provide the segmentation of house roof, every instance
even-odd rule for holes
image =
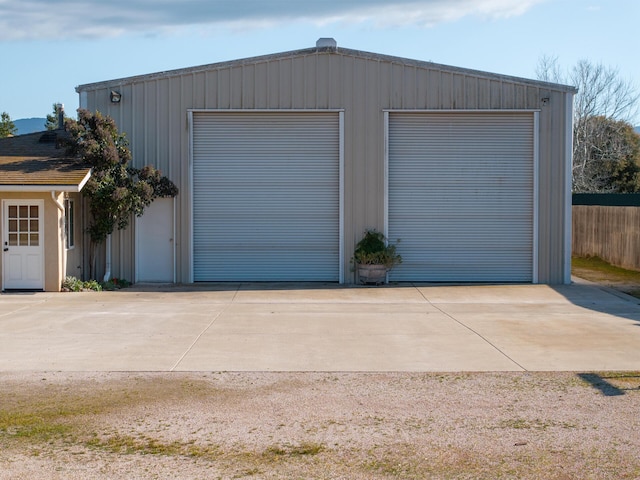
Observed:
[[[80,85],[75,88],[78,93],[85,91],[106,87],[112,88],[118,85],[129,84],[156,79],[165,78],[211,70],[284,59],[294,57],[316,54],[333,54],[349,56],[380,62],[387,62],[429,69],[462,74],[474,77],[492,79],[521,84],[547,88],[553,90],[576,93],[577,89],[573,86],[559,84],[524,78],[445,65],[436,63],[350,49],[334,46],[317,46],[315,47],[241,59],[153,73],[104,81]]]
[[[61,144],[61,140],[68,135],[62,130],[55,130],[15,136],[0,139],[0,191],[47,191],[51,190],[79,192],[91,175],[91,168],[68,155],[65,148]]]

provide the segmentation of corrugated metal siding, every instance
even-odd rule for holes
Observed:
[[[88,108],[112,115],[127,134],[135,151],[134,164],[141,166],[145,160],[162,169],[181,188],[177,201],[177,251],[178,281],[188,281],[191,275],[189,240],[192,229],[189,222],[190,192],[188,163],[189,153],[189,131],[186,121],[188,109],[345,109],[345,237],[345,271],[349,271],[349,259],[363,230],[370,227],[382,229],[384,222],[383,189],[384,185],[383,110],[396,109],[518,109],[540,109],[540,201],[539,210],[540,232],[539,282],[562,283],[563,276],[565,216],[559,203],[566,189],[564,167],[567,157],[564,150],[567,139],[564,114],[569,93],[509,79],[422,63],[402,62],[339,49],[334,53],[324,52],[281,55],[180,72],[173,72],[84,86]],[[115,87],[123,93],[123,101],[115,106],[108,101],[109,91]],[[157,144],[155,156],[144,153],[144,145]],[[133,263],[132,253],[123,248],[124,263]],[[156,95],[145,95],[142,102],[137,99],[146,89],[155,89]],[[157,102],[157,107],[147,109],[144,102]],[[550,98],[546,106],[541,104],[542,96]]]
[[[571,120],[565,118],[565,110],[564,106],[566,99],[562,93],[550,91],[542,91],[540,95],[549,99],[547,103],[540,112],[539,209],[539,230],[538,234],[539,248],[539,282],[556,284],[565,282],[562,265],[570,259],[570,253],[566,254],[563,247],[565,236],[570,236],[570,232],[563,232],[565,225],[571,225],[570,211],[564,210],[565,196],[570,185],[570,170],[565,172],[566,145],[563,140],[567,139],[570,145]],[[569,137],[565,137],[565,132]]]
[[[399,238],[398,252],[403,256],[403,263],[390,272],[390,279],[398,281],[531,281],[533,276],[534,152],[533,113],[435,113],[423,114],[389,113],[389,238],[393,241]]]
[[[193,119],[193,161],[194,281],[274,281],[283,280],[338,281],[340,233],[339,214],[339,115],[334,113],[195,113]]]

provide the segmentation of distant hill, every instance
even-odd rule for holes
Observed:
[[[37,132],[46,130],[45,124],[46,122],[46,118],[30,118],[24,119],[13,120],[14,125],[17,129],[17,134],[19,135]]]

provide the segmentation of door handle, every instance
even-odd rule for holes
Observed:
[[[6,247],[2,250],[5,252],[9,250],[10,249]]]

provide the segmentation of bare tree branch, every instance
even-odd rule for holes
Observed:
[[[608,192],[632,189],[637,182],[630,177],[639,174],[634,170],[640,160],[640,154],[629,146],[635,145],[637,140],[630,123],[638,117],[640,94],[634,83],[620,77],[618,70],[599,63],[595,64],[585,59],[579,61],[572,69],[565,73],[560,67],[557,57],[544,56],[539,59],[536,69],[537,76],[540,80],[558,83],[571,84],[579,88],[574,100],[573,188],[574,192]],[[620,181],[624,178],[624,185],[615,184]]]

